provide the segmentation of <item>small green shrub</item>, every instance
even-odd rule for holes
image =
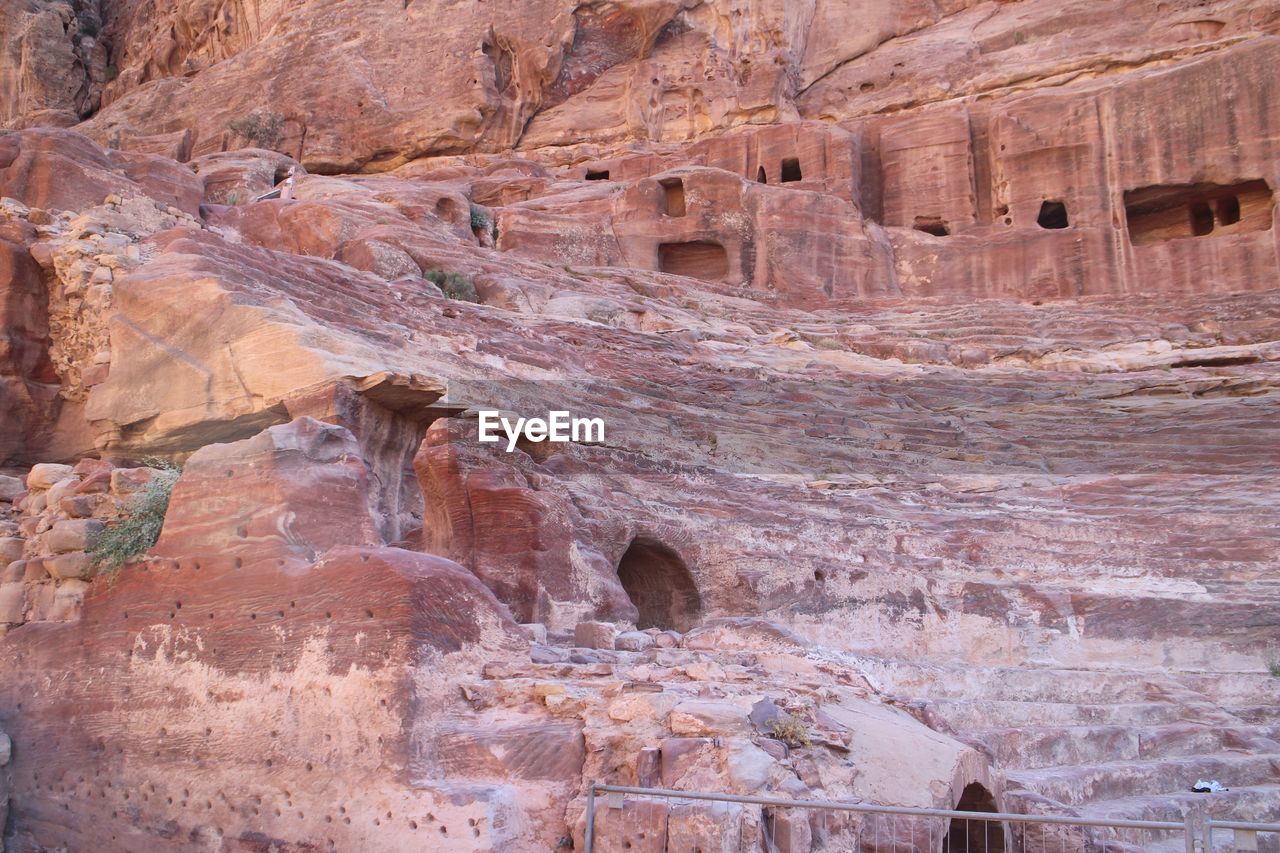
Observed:
[[[810,738],[804,722],[797,718],[787,715],[780,715],[772,720],[771,727],[771,735],[774,739],[779,740],[794,748],[810,745]]]
[[[1271,676],[1276,677],[1280,677],[1280,660],[1271,660],[1268,664],[1268,669]]]
[[[93,565],[110,577],[114,576],[124,565],[153,546],[158,539],[163,525],[172,490],[181,472],[179,467],[162,460],[148,460],[148,466],[157,469],[153,479],[134,496],[122,516],[96,536],[87,549]]]
[[[82,35],[93,38],[99,34],[99,26],[95,21],[89,20],[79,22],[79,31]]]
[[[249,115],[229,122],[228,127],[240,136],[252,143],[257,147],[270,149],[279,145],[282,135],[284,118],[280,113],[255,111]]]
[[[486,231],[493,233],[493,224],[489,216],[485,210],[475,203],[470,203],[470,221],[472,229]]]
[[[480,301],[475,286],[469,278],[459,273],[434,269],[423,273],[425,278],[438,286],[447,298],[454,300],[476,303]]]
[[[112,64],[108,64],[105,68],[105,80],[108,82],[114,81],[118,76],[118,69],[116,65]]]

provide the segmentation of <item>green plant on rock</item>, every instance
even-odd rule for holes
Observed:
[[[131,499],[120,518],[110,524],[93,539],[87,550],[94,567],[111,578],[127,563],[153,546],[158,539],[162,529],[172,490],[181,472],[179,467],[163,460],[147,460],[146,464],[155,470],[152,479]]]
[[[228,127],[240,136],[260,148],[274,148],[279,145],[282,137],[284,118],[280,113],[256,111],[246,116],[229,122]]]
[[[476,230],[487,231],[492,235],[496,236],[496,231],[492,221],[485,209],[474,203],[470,203],[470,217],[471,229]]]
[[[795,717],[783,714],[773,719],[770,725],[770,733],[773,738],[783,742],[793,748],[806,747],[810,745],[810,740],[807,728],[803,721]]]
[[[466,276],[456,272],[447,272],[436,269],[424,272],[424,278],[438,286],[447,298],[454,300],[476,303],[480,302],[474,283]]]
[[[1268,664],[1268,669],[1271,676],[1276,677],[1280,677],[1280,659],[1273,659]]]

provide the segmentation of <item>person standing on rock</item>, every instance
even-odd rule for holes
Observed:
[[[281,188],[280,196],[281,200],[288,201],[293,199],[293,195],[295,180],[296,165],[290,166],[286,177]]]

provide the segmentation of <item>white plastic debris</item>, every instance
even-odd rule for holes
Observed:
[[[1213,793],[1224,792],[1230,790],[1224,786],[1217,780],[1198,780],[1191,789],[1193,792],[1208,793]]]

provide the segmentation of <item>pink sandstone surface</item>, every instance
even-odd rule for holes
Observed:
[[[582,850],[591,782],[782,797],[1117,819],[1280,821],[1280,221],[1280,3],[1237,0],[838,2],[670,0],[584,2],[0,0],[0,667],[0,823],[5,851]],[[902,825],[872,816],[730,804],[598,798],[596,849],[662,851],[955,850],[945,819]],[[535,415],[557,408],[605,419],[602,441],[480,443],[478,410]],[[114,572],[91,556],[171,464],[182,465],[156,543]],[[1051,827],[971,849],[1183,850],[1182,838]],[[265,198],[295,169],[293,199]],[[1206,796],[1189,788],[1212,777],[1231,790]],[[796,720],[805,738],[780,736],[777,720]]]

